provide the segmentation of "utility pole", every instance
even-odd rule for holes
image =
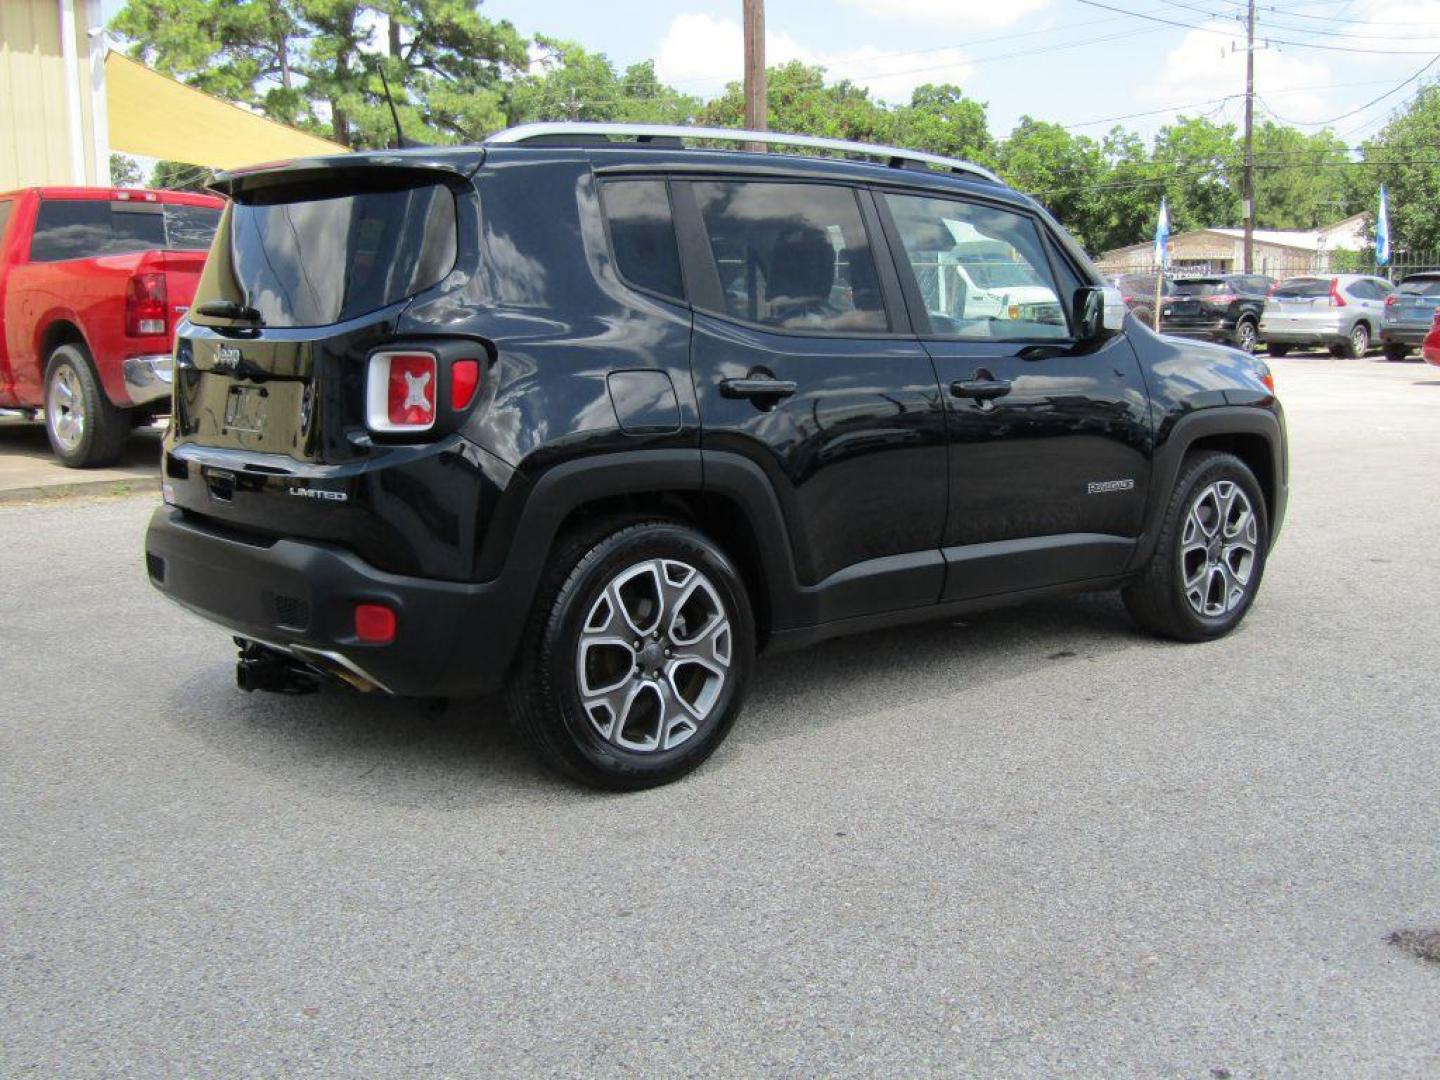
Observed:
[[[1247,20],[1246,78],[1244,136],[1244,159],[1242,185],[1242,194],[1244,210],[1244,230],[1243,271],[1247,274],[1253,273],[1253,249],[1255,216],[1253,125],[1254,82],[1255,22],[1255,0],[1249,0]]]
[[[767,129],[767,98],[765,49],[764,0],[743,0],[744,56],[744,127],[749,130],[763,131]],[[749,144],[746,148],[755,151],[764,151],[764,144]]]

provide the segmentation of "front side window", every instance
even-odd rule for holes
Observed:
[[[638,180],[606,181],[602,186],[602,200],[619,273],[633,285],[654,291],[683,302],[684,290],[671,210],[666,184],[663,180]]]
[[[887,193],[886,199],[935,335],[973,339],[1022,340],[1060,340],[1070,336],[1060,288],[1056,286],[1038,229],[1030,218],[1009,211],[954,200]]]
[[[871,249],[853,188],[796,182],[694,182],[693,189],[720,282],[724,315],[751,323],[790,330],[836,333],[884,332],[889,329]]]

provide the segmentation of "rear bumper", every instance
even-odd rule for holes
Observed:
[[[1167,321],[1162,317],[1160,330],[1161,334],[1191,339],[1214,341],[1231,341],[1234,336],[1236,324],[1218,320],[1175,322]]]
[[[169,354],[153,354],[132,357],[125,360],[122,366],[123,379],[126,391],[133,404],[140,405],[171,396],[173,380],[173,357]]]
[[[1430,328],[1429,324],[1422,326],[1388,326],[1382,325],[1380,332],[1380,339],[1383,344],[1397,344],[1409,346],[1421,346]]]
[[[1307,345],[1321,345],[1344,344],[1348,339],[1348,335],[1341,329],[1333,326],[1308,329],[1276,329],[1268,327],[1262,322],[1259,330],[1261,339],[1268,343]]]
[[[386,573],[336,546],[288,539],[256,540],[211,525],[166,505],[153,514],[146,538],[147,567],[153,585],[175,602],[240,636],[260,642],[332,671],[337,668],[388,693],[404,696],[466,697],[492,692],[501,686],[526,613],[501,597],[498,585],[450,582]],[[353,631],[354,605],[364,602],[388,604],[397,614],[396,639],[387,646],[359,643]]]

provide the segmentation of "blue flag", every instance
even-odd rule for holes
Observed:
[[[1162,196],[1162,200],[1154,240],[1154,256],[1155,264],[1162,274],[1167,270],[1168,260],[1168,240],[1170,233],[1170,225],[1166,201]]]
[[[1388,221],[1388,199],[1386,187],[1382,184],[1380,188],[1379,203],[1375,242],[1376,262],[1378,266],[1387,266],[1390,260],[1391,250],[1390,233]]]

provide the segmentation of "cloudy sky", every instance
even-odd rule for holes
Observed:
[[[1099,8],[1074,0],[768,0],[768,62],[800,59],[867,86],[884,101],[905,101],[914,85],[952,81],[988,104],[992,128],[1001,137],[1026,113],[1065,124],[1078,133],[1101,136],[1115,118],[1148,135],[1179,111],[1239,122],[1243,112],[1244,66],[1242,0],[1105,0]],[[1312,130],[1369,102],[1406,79],[1440,53],[1440,0],[1261,0],[1259,36],[1267,41],[1256,57],[1259,110]],[[521,31],[573,39],[608,56],[619,66],[654,58],[660,78],[687,92],[710,96],[741,74],[740,0],[682,0],[666,5],[633,0],[488,0],[481,10],[491,18],[509,18]],[[1331,126],[1350,143],[1367,137],[1413,89],[1414,84]],[[1186,25],[1150,21],[1106,7]],[[107,12],[118,10],[120,0],[105,0]],[[1425,76],[1440,74],[1440,61]]]

